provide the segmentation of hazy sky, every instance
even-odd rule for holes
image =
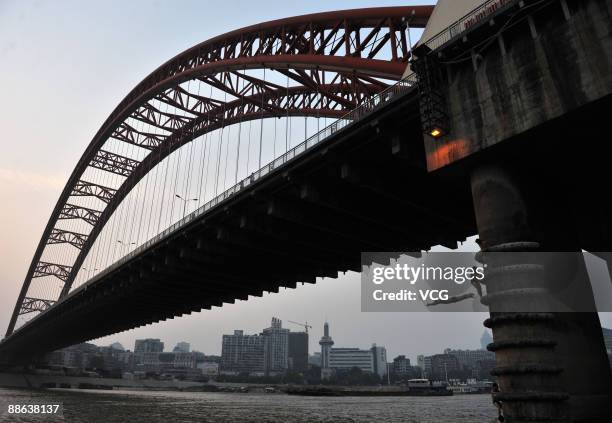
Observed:
[[[19,290],[40,236],[64,184],[78,159],[103,121],[127,92],[161,63],[192,45],[227,31],[263,21],[307,13],[349,8],[434,3],[430,1],[389,1],[382,4],[374,0],[312,1],[101,1],[97,2],[0,0],[0,210],[0,332],[5,330]],[[449,315],[438,313],[360,313],[359,275],[353,273],[279,293],[118,334],[96,341],[102,345],[118,340],[131,350],[135,338],[160,337],[170,349],[180,340],[189,341],[194,348],[207,353],[220,353],[221,334],[237,329],[255,333],[268,326],[272,315],[286,320],[307,321],[312,324],[311,351],[316,348],[326,317],[330,322],[335,345],[367,347],[372,343],[386,346],[390,358],[402,353],[414,358],[416,354],[441,352],[445,347],[472,348],[479,346],[483,316],[471,313]]]

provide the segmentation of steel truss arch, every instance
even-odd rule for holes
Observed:
[[[162,65],[143,80],[119,103],[97,132],[74,169],[51,215],[30,265],[7,330],[7,336],[13,333],[18,315],[45,309],[67,294],[84,260],[107,221],[135,185],[162,160],[181,146],[206,133],[223,127],[250,120],[286,116],[326,117],[339,118],[371,95],[384,89],[389,81],[398,80],[404,71],[409,57],[407,38],[408,24],[412,29],[425,27],[434,6],[410,6],[357,9],[313,14],[271,21],[232,31],[203,42],[179,54]],[[47,299],[27,295],[33,277],[55,276],[65,282],[59,298]],[[48,263],[40,261],[46,246],[65,242],[79,251],[72,263]],[[180,84],[194,80],[205,83],[233,96],[234,100],[226,102],[191,92]],[[109,139],[138,146],[149,153],[141,161],[102,149]],[[87,169],[109,172],[125,179],[117,189],[86,181],[84,174]],[[284,75],[296,85],[284,88],[246,73],[250,69],[270,69]],[[62,219],[81,219],[92,227],[89,233],[71,232],[56,226]],[[73,202],[77,197],[92,197],[103,203],[102,210],[88,208]],[[130,118],[156,128],[155,133],[139,130],[129,123]],[[184,114],[162,111],[154,102],[172,107]]]

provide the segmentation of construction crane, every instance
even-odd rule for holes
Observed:
[[[305,333],[308,333],[308,329],[313,327],[307,323],[308,322],[302,323],[289,320],[288,321],[288,322],[301,326],[305,328]]]

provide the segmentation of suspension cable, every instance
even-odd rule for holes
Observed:
[[[223,189],[225,192],[226,187],[227,177],[227,173],[230,144],[231,132],[232,127],[230,124],[227,129],[227,133],[226,152],[224,162],[224,166],[223,185]]]
[[[202,195],[204,204],[206,203],[206,199],[208,183],[208,176],[210,171],[210,167],[212,138],[212,132],[209,130],[207,133],[207,139],[205,142],[205,147],[204,156],[206,160],[204,173],[206,174],[204,183],[204,192]],[[208,115],[207,119],[209,128],[211,127],[210,106],[207,115]],[[210,85],[210,93],[209,97],[212,102],[213,90],[212,85]]]
[[[162,220],[164,208],[165,196],[167,184],[168,174],[171,159],[170,152],[171,149],[170,142],[167,142],[167,150],[168,154],[167,154],[165,159],[166,163],[164,174],[164,179],[162,191],[162,195],[160,205],[160,210],[158,224],[157,233],[160,233],[161,231]],[[169,105],[166,101],[166,113],[169,107]],[[172,132],[168,137],[172,137]]]
[[[193,157],[194,141],[191,137],[192,137],[193,133],[193,129],[191,128],[188,133],[190,147],[189,152],[189,162],[185,181],[184,186],[184,200],[185,204],[183,210],[183,217],[185,216],[187,209],[187,204],[189,201],[193,201],[193,199],[189,193],[191,184],[191,170]],[[200,82],[198,82],[198,99],[200,92]],[[190,101],[188,96],[187,105],[188,110]]]
[[[286,146],[285,153],[287,153],[289,148],[289,132],[288,134],[289,128],[289,76],[287,72],[286,91],[286,142]]]
[[[261,96],[261,112],[260,133],[259,156],[259,164],[258,168],[261,169],[262,165],[262,159],[263,137],[263,123],[264,99],[265,95],[266,77],[266,69],[265,67],[263,68],[264,86],[262,87]]]
[[[198,188],[198,209],[201,203],[206,203],[206,187],[204,187],[204,196],[202,196],[202,184],[204,180],[204,171],[207,157],[206,152],[207,154],[206,148],[208,145],[208,139],[211,131],[206,131],[203,137],[202,153],[200,161],[201,165],[200,172],[200,180]],[[207,114],[206,121],[207,126],[210,127],[210,106],[206,114]],[[210,87],[210,100],[212,100],[212,84]]]
[[[216,173],[215,188],[215,198],[218,194],[218,190],[219,176],[220,166],[221,152],[223,145],[223,135],[225,123],[225,119],[227,100],[227,92],[225,92],[222,121],[221,129],[220,134],[220,143],[218,151],[218,156]]]
[[[238,180],[239,160],[240,155],[241,133],[241,129],[242,119],[239,119],[239,127],[237,144],[236,155],[236,160],[235,179],[234,184],[237,184]],[[240,110],[242,110],[244,105],[244,99],[245,93],[243,92],[246,84],[246,78],[243,77],[243,87],[241,92],[240,88],[238,91],[241,98],[241,103]],[[243,71],[244,75],[246,72],[246,67]],[[237,82],[237,88],[239,85]],[[236,73],[239,75],[239,72]]]
[[[249,120],[249,135],[248,139],[247,158],[247,166],[246,170],[247,176],[249,173],[250,164],[250,160],[251,140],[251,134],[252,124],[252,120]]]

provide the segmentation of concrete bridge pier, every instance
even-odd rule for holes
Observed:
[[[496,367],[492,372],[497,378],[500,390],[497,397],[503,404],[503,408],[507,422],[612,422],[612,377],[604,345],[599,319],[596,313],[556,312],[534,307],[527,296],[510,296],[503,303],[492,301],[490,305],[490,318],[485,321],[485,326],[492,328],[494,341],[488,348],[496,352]],[[550,225],[538,219],[538,201],[550,201],[549,194],[536,187],[523,183],[509,171],[498,165],[486,164],[473,170],[471,176],[473,202],[481,247],[486,258],[487,252],[580,251],[579,245],[574,244],[570,233],[559,241],[558,233],[562,228],[557,227],[557,234],[550,233]],[[511,290],[528,286],[538,286],[538,280],[532,285],[525,285],[525,275],[516,275],[502,283],[486,279],[487,296],[501,298]],[[497,254],[496,266],[521,264],[512,261],[521,254],[507,255]],[[586,285],[580,292],[582,303],[594,304],[591,288]],[[578,273],[582,273],[587,284],[586,268],[581,255],[576,253]]]

